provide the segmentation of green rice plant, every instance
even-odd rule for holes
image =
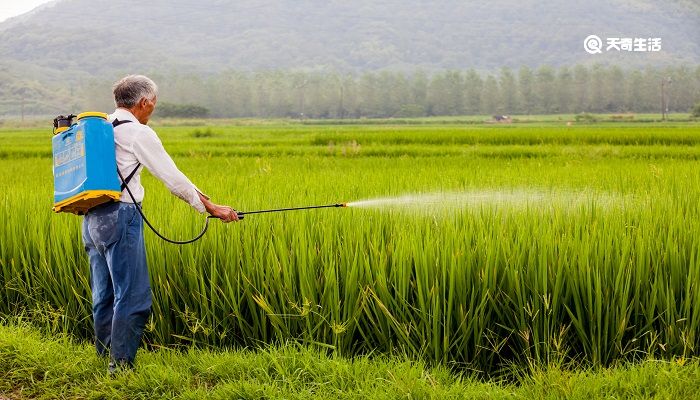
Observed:
[[[192,139],[192,127],[159,128],[165,145],[188,176],[217,201],[245,210],[415,195],[417,200],[399,206],[339,209],[250,216],[240,223],[225,225],[214,222],[203,240],[188,246],[171,246],[145,231],[155,308],[145,336],[149,346],[245,346],[294,340],[344,355],[398,353],[454,367],[494,374],[514,364],[532,366],[571,362],[601,365],[650,357],[668,358],[697,356],[700,349],[700,286],[700,222],[697,147],[700,129],[697,125],[612,125],[601,127],[507,126],[240,126],[218,127],[215,137]],[[87,338],[91,333],[89,270],[80,237],[81,217],[53,214],[50,149],[45,131],[0,131],[0,207],[0,315],[29,315],[39,326]],[[204,221],[146,173],[144,211],[168,237],[191,238]],[[474,200],[441,204],[421,201],[420,194],[457,193]],[[357,143],[357,153],[329,148],[330,143]]]

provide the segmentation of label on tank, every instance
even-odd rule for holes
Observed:
[[[78,131],[75,138],[75,142],[71,144],[71,139],[69,138],[66,139],[65,146],[64,150],[57,153],[54,158],[54,166],[57,167],[64,165],[72,161],[74,161],[82,157],[84,157],[85,153],[84,136],[82,131]]]

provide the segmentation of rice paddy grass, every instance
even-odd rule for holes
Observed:
[[[179,167],[215,201],[243,210],[349,202],[349,208],[248,216],[237,224],[213,223],[203,240],[183,247],[168,245],[146,230],[147,251],[154,298],[154,311],[145,338],[150,347],[237,347],[293,341],[345,356],[369,354],[399,354],[452,368],[494,375],[515,365],[545,365],[554,361],[596,366],[647,358],[676,359],[697,356],[700,348],[700,125],[691,123],[644,124],[637,123],[578,126],[521,125],[498,126],[420,125],[383,126],[285,125],[155,127]],[[25,316],[47,330],[89,339],[91,332],[89,270],[80,239],[80,216],[52,214],[50,130],[5,130],[0,132],[0,314]],[[196,235],[204,219],[170,194],[156,179],[146,175],[144,211],[167,236],[184,239]]]

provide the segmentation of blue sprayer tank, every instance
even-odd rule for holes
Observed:
[[[120,182],[117,172],[113,126],[107,119],[107,114],[98,112],[87,112],[77,115],[77,123],[72,123],[73,114],[67,117],[60,116],[54,120],[54,135],[52,140],[54,189],[54,202],[53,211],[58,212],[66,212],[83,215],[91,208],[110,201],[119,201],[121,194]]]

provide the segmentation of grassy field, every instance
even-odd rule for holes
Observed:
[[[495,399],[522,400],[563,398],[584,400],[617,398],[626,399],[693,399],[700,389],[700,366],[699,362],[679,359],[670,362],[647,360],[640,363],[621,365],[610,368],[584,368],[571,370],[556,364],[536,368],[525,374],[518,374],[510,381],[484,381],[465,374],[456,374],[441,366],[433,367],[401,357],[364,357],[344,358],[292,344],[251,350],[223,351],[189,350],[182,352],[162,350],[143,354],[135,371],[111,377],[106,374],[106,361],[98,358],[90,344],[78,343],[63,335],[48,337],[23,323],[0,324],[0,398],[15,400],[42,398],[57,399],[285,399]]]
[[[397,354],[462,371],[497,377],[515,365],[532,367],[557,363],[600,367],[622,361],[655,358],[673,360],[695,357],[700,351],[700,209],[700,126],[696,123],[613,123],[592,125],[542,123],[501,125],[351,125],[255,124],[248,126],[155,126],[180,168],[213,199],[241,210],[384,199],[348,208],[247,217],[237,225],[214,224],[202,241],[180,248],[161,242],[148,230],[146,236],[154,299],[154,316],[148,326],[147,341],[151,346],[246,346],[293,341],[341,355]],[[3,129],[0,134],[0,314],[22,315],[51,332],[90,337],[88,266],[80,241],[79,216],[51,214],[52,188],[49,129]],[[146,177],[145,211],[167,236],[185,238],[195,235],[204,221],[151,177]]]

